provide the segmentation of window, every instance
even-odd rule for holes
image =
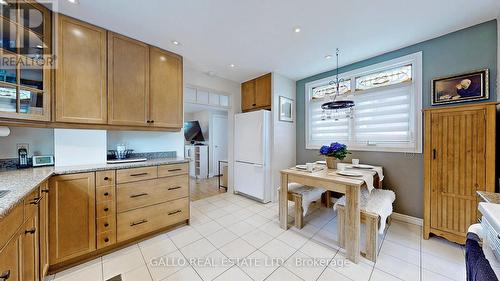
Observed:
[[[321,105],[336,93],[336,88],[328,83],[336,78],[333,76],[306,84],[306,149],[317,149],[323,145],[336,141],[346,143],[351,150],[405,152],[422,153],[421,141],[421,122],[422,72],[421,67],[422,53],[416,53],[407,56],[341,74],[340,93],[337,97],[338,100],[348,99],[355,101],[353,116],[330,116],[321,109]]]

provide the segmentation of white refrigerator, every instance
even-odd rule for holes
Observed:
[[[271,185],[270,146],[271,112],[264,110],[245,113],[235,115],[235,133],[234,148],[235,152],[234,175],[234,188],[236,193],[247,196],[264,203],[270,202],[272,191]]]

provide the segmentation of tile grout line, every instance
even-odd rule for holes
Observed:
[[[144,262],[147,270],[151,278],[151,280],[153,280],[153,276],[149,268],[148,263],[146,260],[142,251],[142,249],[139,244],[140,243],[137,243],[137,247],[138,247]],[[173,241],[172,242],[173,244]]]

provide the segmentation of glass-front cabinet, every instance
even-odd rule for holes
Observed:
[[[8,118],[45,121],[50,121],[50,95],[51,91],[50,78],[51,70],[55,64],[51,48],[51,19],[50,10],[33,1],[23,0],[12,1],[0,1],[0,33],[2,37],[0,44],[0,118]]]

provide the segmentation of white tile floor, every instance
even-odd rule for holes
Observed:
[[[239,280],[371,280],[375,281],[406,280],[465,280],[464,248],[439,238],[422,240],[421,227],[393,220],[382,239],[380,252],[376,264],[364,259],[358,264],[353,264],[344,258],[343,251],[336,246],[336,214],[333,210],[315,206],[305,220],[305,227],[300,230],[293,227],[286,232],[278,226],[278,204],[261,204],[242,197],[226,193],[198,201],[192,202],[191,225],[182,227],[62,272],[48,278],[47,280],[67,281],[90,280],[103,281],[121,273],[123,280]],[[239,263],[228,263],[227,258],[240,258]],[[196,262],[188,263],[189,258]]]

